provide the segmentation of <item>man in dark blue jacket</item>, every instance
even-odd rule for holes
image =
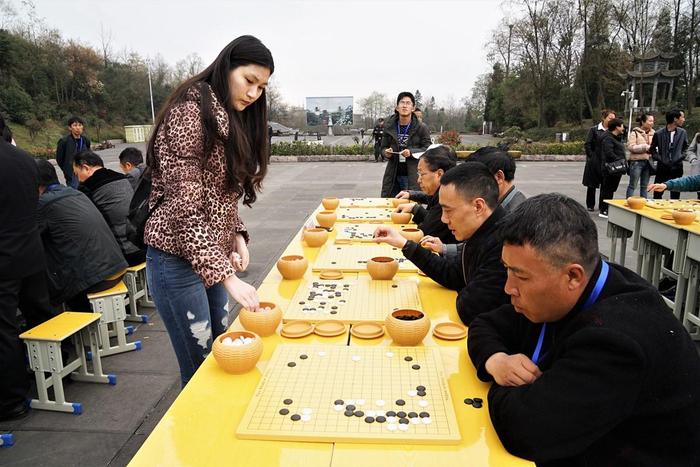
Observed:
[[[90,140],[87,136],[83,135],[85,122],[79,117],[73,116],[68,121],[69,134],[61,138],[57,143],[56,156],[56,160],[65,177],[66,185],[74,188],[78,187],[79,181],[74,177],[73,170],[73,158],[78,154],[86,150],[90,150],[91,144]]]
[[[505,448],[513,454],[537,462],[538,466],[700,466],[700,358],[694,343],[653,286],[628,269],[600,259],[596,226],[582,205],[563,195],[552,193],[529,198],[499,224],[499,233],[503,241],[503,262],[509,274],[505,289],[512,303],[476,317],[469,328],[468,351],[480,379],[493,383],[487,398],[492,423]]]
[[[45,260],[36,220],[36,206],[39,195],[38,190],[39,181],[35,162],[29,155],[4,140],[0,140],[0,226],[0,420],[15,418],[23,415],[27,410],[26,400],[29,392],[29,380],[25,368],[25,355],[24,346],[19,338],[20,325],[17,315],[17,308],[21,310],[28,327],[33,327],[52,317],[53,313],[49,304],[45,273]],[[0,135],[6,129],[4,121],[0,116]]]
[[[688,145],[687,135],[686,131],[682,128],[685,122],[685,116],[682,110],[674,109],[666,113],[666,126],[662,129],[654,133],[650,147],[650,151],[653,160],[657,162],[656,174],[654,183],[658,184],[683,176],[683,162]],[[680,192],[671,190],[670,199],[680,199]],[[663,196],[663,192],[654,192],[654,199],[661,199]]]

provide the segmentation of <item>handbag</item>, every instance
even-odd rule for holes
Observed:
[[[613,161],[604,163],[603,167],[606,175],[626,174],[628,171],[628,164],[626,159],[620,159]]]

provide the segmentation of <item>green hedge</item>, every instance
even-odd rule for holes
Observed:
[[[336,146],[309,144],[302,142],[281,142],[272,144],[272,155],[282,156],[301,155],[369,155],[373,154],[373,145],[362,145],[358,144],[345,146],[340,145]]]
[[[539,142],[527,143],[518,143],[510,145],[507,149],[512,150],[521,151],[523,155],[540,155],[544,154],[555,155],[576,155],[585,154],[583,141],[572,141],[560,143],[543,143]],[[474,144],[460,145],[457,150],[473,151],[479,149],[480,145]]]

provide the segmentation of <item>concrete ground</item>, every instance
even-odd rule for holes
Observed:
[[[118,375],[117,386],[71,382],[66,385],[67,399],[83,403],[83,414],[79,416],[34,410],[24,419],[12,422],[0,422],[0,432],[14,432],[15,446],[0,450],[0,466],[121,466],[127,464],[179,393],[179,374],[176,360],[163,324],[155,311],[149,310],[151,321],[147,324],[140,324],[130,340],[139,339],[143,342],[143,350],[104,358],[103,363],[106,372]],[[278,163],[271,166],[262,193],[252,209],[241,207],[241,214],[251,234],[251,264],[243,279],[257,286],[272,267],[290,240],[324,195],[343,197],[378,196],[385,164],[371,162]],[[583,203],[586,194],[580,183],[583,164],[575,162],[520,162],[516,176],[517,186],[528,196],[554,191],[566,194]],[[608,255],[610,244],[606,237],[606,222],[594,213],[593,218],[598,227],[601,253]],[[116,156],[124,146],[101,152],[109,167],[118,169]],[[617,194],[620,198],[627,183],[625,177]],[[633,267],[636,261],[630,253],[627,264]]]

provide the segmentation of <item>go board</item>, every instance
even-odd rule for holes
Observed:
[[[670,209],[687,208],[691,208],[695,210],[700,210],[700,200],[684,199],[680,200],[647,200],[646,206],[653,209]]]
[[[376,222],[378,223],[391,222],[391,214],[394,210],[394,208],[377,208],[339,208],[336,210],[337,218],[337,222]]]
[[[336,320],[351,324],[366,322],[384,322],[388,313],[395,310],[405,308],[423,310],[416,281],[409,278],[377,281],[372,280],[368,277],[362,277],[356,280],[324,280],[316,279],[302,282],[284,312],[283,317],[284,321],[299,320],[309,321]]]
[[[312,271],[336,270],[340,270],[344,272],[366,272],[368,259],[381,256],[395,258],[399,263],[399,272],[417,272],[418,268],[410,261],[406,259],[400,249],[392,247],[387,244],[375,244],[361,243],[339,244],[327,242],[322,248],[312,267]]]
[[[336,227],[336,240],[359,242],[372,242],[373,234],[378,226],[375,224],[365,223],[363,224],[338,224]],[[415,225],[400,224],[402,225],[393,224],[393,227],[400,229],[411,227],[415,228]]]
[[[296,345],[282,344],[276,348],[265,370],[236,432],[238,438],[294,441],[369,443],[453,444],[459,442],[461,438],[438,347],[355,347],[331,345]]]
[[[341,198],[339,206],[342,208],[371,208],[369,207],[392,208],[391,198]]]

